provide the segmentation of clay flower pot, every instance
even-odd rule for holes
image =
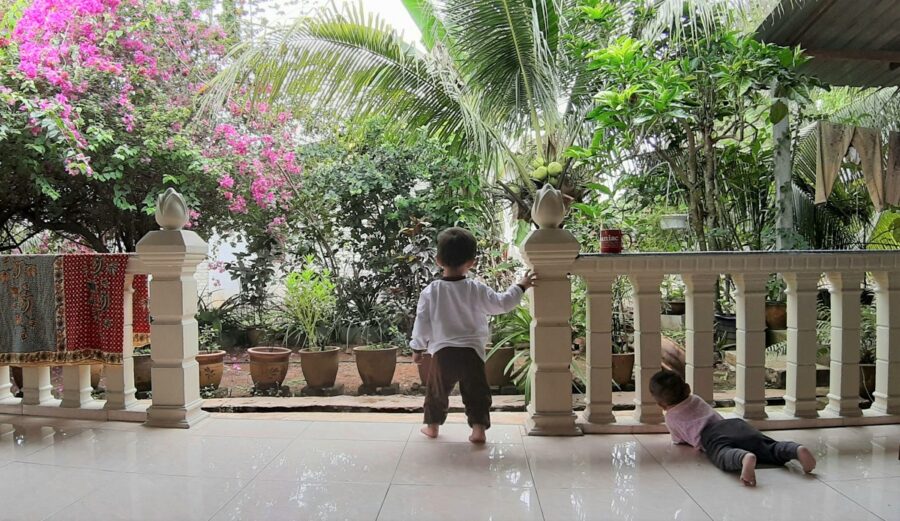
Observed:
[[[635,353],[631,353],[614,353],[612,356],[612,379],[620,388],[631,383],[633,375]]]
[[[334,387],[338,370],[340,348],[336,347],[327,347],[320,351],[313,351],[306,349],[300,351],[301,363],[301,369],[308,386],[314,388],[329,388]]]
[[[148,392],[152,390],[151,379],[151,371],[152,363],[150,353],[142,354],[136,354],[133,355],[134,373],[134,383],[136,391],[141,392]]]
[[[782,302],[767,302],[765,306],[766,322],[767,328],[771,330],[787,330],[787,316],[786,303]]]
[[[398,347],[381,348],[372,348],[368,346],[362,346],[353,348],[358,372],[364,386],[371,388],[386,387],[391,385],[395,371],[397,359]]]
[[[224,357],[227,351],[221,350],[207,352],[200,352],[196,357],[199,367],[199,381],[201,389],[206,388],[218,389],[222,379],[224,371]]]
[[[506,385],[512,382],[510,375],[506,373],[506,368],[515,355],[516,349],[512,346],[504,346],[490,353],[485,362],[485,371],[488,383],[492,387],[497,387]]]
[[[288,371],[291,350],[283,347],[254,347],[247,350],[250,360],[250,368],[251,376],[254,386],[258,390],[266,390],[282,386]]]

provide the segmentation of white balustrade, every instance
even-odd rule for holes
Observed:
[[[556,229],[536,243],[525,242],[526,259],[542,281],[533,295],[532,357],[538,362],[533,369],[532,404],[552,404],[554,418],[571,417],[572,392],[568,383],[571,354],[563,349],[569,334],[563,327],[570,309],[570,286],[563,278],[564,273],[584,278],[587,288],[587,388],[585,409],[576,422],[583,432],[664,432],[661,412],[649,393],[649,379],[660,367],[660,283],[666,275],[681,275],[685,284],[685,376],[695,393],[712,403],[713,391],[715,285],[720,275],[730,275],[735,284],[737,343],[735,355],[736,385],[733,414],[769,429],[900,423],[900,256],[895,251],[719,252],[660,254],[580,255],[572,261],[573,240]],[[632,415],[613,414],[611,386],[612,314],[612,284],[617,275],[629,278],[634,288],[635,334],[635,401]],[[777,273],[786,283],[788,326],[784,407],[766,405],[766,339],[765,306],[767,281]],[[870,273],[876,284],[875,303],[877,315],[876,385],[871,409],[861,410],[859,397],[860,295],[865,273]],[[817,295],[821,280],[831,291],[831,342],[830,377],[827,405],[820,411],[816,393]],[[532,406],[527,427],[532,434],[546,410]],[[529,251],[539,247],[541,252],[557,252],[557,256],[540,258]]]

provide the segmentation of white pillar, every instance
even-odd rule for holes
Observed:
[[[8,399],[13,397],[11,392],[11,388],[12,384],[10,378],[10,370],[9,366],[0,366],[0,400]]]
[[[851,273],[833,272],[826,275],[830,284],[831,304],[831,322],[830,377],[827,410],[844,417],[856,417],[862,414],[859,403],[860,299],[860,284],[864,277],[864,273]]]
[[[106,399],[105,408],[119,410],[129,409],[138,404],[135,395],[133,349],[133,296],[134,292],[133,283],[134,275],[126,275],[123,299],[123,315],[122,364],[111,364],[106,366]]]
[[[650,424],[663,422],[662,411],[648,390],[651,377],[661,369],[660,286],[663,274],[641,274],[630,277],[634,289],[635,311],[635,406],[634,417],[638,422]]]
[[[22,405],[42,405],[53,401],[50,371],[50,366],[25,366],[23,369],[23,392]]]
[[[900,272],[872,272],[876,285],[875,301],[876,305],[876,384],[872,410],[886,414],[900,414]]]
[[[151,326],[152,404],[149,408],[147,424],[153,426],[188,428],[209,415],[201,409],[202,401],[199,394],[199,367],[195,359],[198,352],[198,325],[194,317],[197,310],[198,290],[194,276],[198,265],[207,257],[208,245],[194,232],[180,229],[187,221],[187,208],[181,196],[171,189],[159,199],[157,206],[157,222],[166,229],[149,233],[136,245],[139,258],[152,276],[150,287],[150,313],[153,318]]]
[[[63,391],[62,400],[60,406],[68,408],[79,408],[93,401],[92,394],[90,365],[63,366]]]
[[[766,419],[765,373],[765,306],[767,274],[737,274],[732,276],[736,286],[737,357],[735,413],[744,419]]]
[[[715,344],[714,340],[715,286],[718,276],[714,274],[684,274],[683,278],[685,285],[686,314],[685,318],[686,334],[686,359],[685,376],[694,393],[710,403],[713,401],[713,376]]]
[[[787,357],[787,379],[785,399],[785,413],[800,418],[813,418],[818,417],[816,395],[816,354],[818,347],[816,331],[817,317],[817,286],[820,275],[816,273],[787,273],[782,275],[786,283],[788,340]]]
[[[579,252],[579,244],[572,234],[561,228],[545,228],[531,232],[524,242],[522,249],[525,260],[540,279],[531,296],[532,321],[531,330],[531,400],[527,408],[528,414],[526,429],[530,435],[578,435],[582,432],[576,427],[572,401],[571,346],[571,283],[568,277],[569,268]]]
[[[606,424],[616,422],[612,410],[612,292],[613,276],[592,276],[586,279],[587,291],[587,355],[586,359],[587,369],[587,403],[582,416],[585,422],[590,423]]]

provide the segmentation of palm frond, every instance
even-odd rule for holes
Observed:
[[[440,136],[460,148],[467,147],[469,130],[459,103],[447,91],[441,78],[433,69],[428,57],[407,43],[382,19],[363,10],[361,3],[344,9],[328,8],[314,18],[301,18],[289,27],[275,29],[257,41],[250,41],[239,45],[230,54],[231,64],[212,81],[204,100],[205,108],[221,106],[236,87],[248,85],[257,98],[267,97],[269,101],[291,107],[313,107],[345,119],[359,121],[376,114],[412,127],[424,127],[432,135]]]
[[[703,33],[707,33],[720,26],[751,32],[764,20],[766,16],[781,5],[781,0],[654,0],[655,16],[646,29],[645,36],[655,38],[665,34],[677,39],[685,35],[685,29],[698,30]]]

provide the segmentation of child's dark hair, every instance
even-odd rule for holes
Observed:
[[[444,230],[438,235],[437,242],[437,258],[443,266],[450,268],[457,268],[476,258],[477,248],[477,243],[472,233],[467,230],[457,227],[453,227]]]
[[[649,385],[650,392],[657,401],[666,406],[673,406],[687,399],[689,395],[688,387],[682,377],[678,374],[669,370],[662,370],[652,375]]]

